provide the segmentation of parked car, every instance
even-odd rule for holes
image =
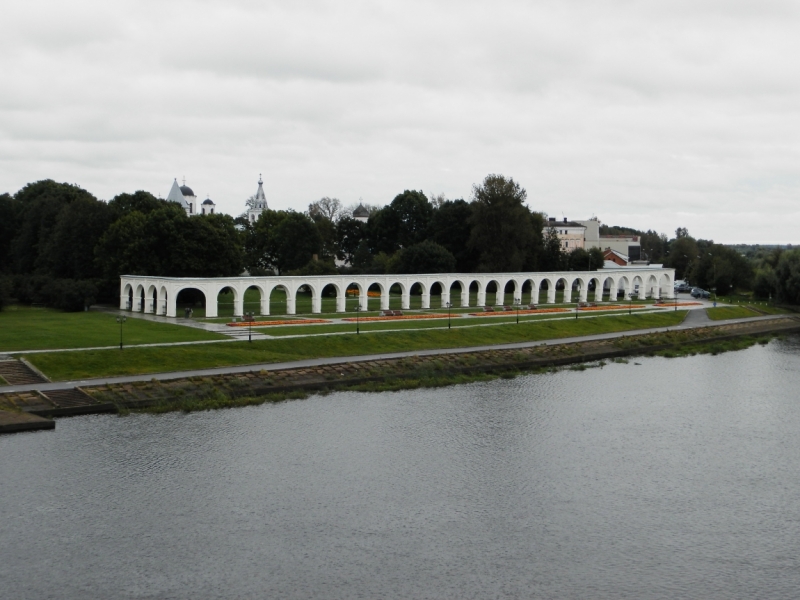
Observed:
[[[699,298],[710,299],[710,292],[707,291],[700,288],[693,288],[691,291],[691,296],[694,298]]]
[[[680,293],[686,293],[691,292],[692,288],[691,287],[688,283],[684,282],[681,282],[677,284],[676,283],[675,290],[676,291]]]

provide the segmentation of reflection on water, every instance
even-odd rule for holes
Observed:
[[[60,420],[56,432],[0,437],[0,580],[4,598],[492,598],[500,597],[615,598],[796,598],[800,589],[800,338],[734,353],[667,360],[654,358],[579,372],[569,371],[439,389],[377,394],[341,393],[281,404],[185,415],[94,416]]]

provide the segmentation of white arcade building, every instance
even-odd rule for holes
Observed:
[[[431,308],[431,290],[438,290],[439,306],[470,306],[470,291],[476,291],[476,306],[485,306],[489,284],[502,292],[495,294],[495,305],[510,304],[523,297],[523,288],[535,304],[546,289],[547,303],[556,303],[556,288],[564,290],[563,302],[587,301],[592,291],[594,301],[602,301],[606,292],[609,301],[616,301],[620,293],[626,300],[635,295],[639,298],[674,298],[674,269],[644,266],[581,272],[545,272],[477,274],[362,275],[234,277],[212,278],[174,278],[125,275],[121,277],[120,309],[176,317],[178,295],[182,290],[195,289],[205,296],[206,317],[218,317],[217,296],[224,291],[233,292],[234,316],[243,316],[245,292],[252,287],[260,293],[260,315],[270,315],[270,293],[281,288],[286,294],[286,314],[296,314],[297,295],[302,289],[311,291],[312,313],[321,313],[323,291],[336,293],[336,312],[345,312],[347,290],[358,289],[359,307],[367,311],[369,300],[368,292],[378,292],[381,311],[390,309],[390,290],[400,288],[402,310],[410,309],[412,288],[421,291],[421,308]],[[510,293],[511,302],[505,301]]]

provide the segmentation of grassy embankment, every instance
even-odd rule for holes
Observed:
[[[441,348],[454,348],[551,339],[676,325],[684,319],[685,311],[645,314],[622,315],[607,318],[545,321],[532,321],[489,327],[388,332],[380,335],[360,335],[352,334],[205,345],[143,348],[129,348],[125,350],[93,350],[30,355],[29,360],[50,377],[55,380],[176,371],[248,364],[281,362],[318,357],[351,356]]]
[[[119,345],[120,327],[113,314],[93,312],[66,313],[50,309],[11,305],[0,312],[0,352],[47,349],[100,347]],[[125,344],[138,344],[226,339],[222,335],[184,326],[157,323],[129,317],[123,326],[123,340]]]
[[[241,394],[242,388],[253,382],[251,374],[246,380],[234,375],[200,378],[167,384],[153,381],[136,384],[137,395],[149,398],[148,406],[136,410],[147,412],[196,411],[249,405],[303,398],[315,394],[349,390],[370,392],[393,391],[404,389],[431,388],[536,373],[553,372],[564,369],[579,371],[606,366],[606,360],[596,359],[560,367],[543,364],[536,366],[529,365],[532,358],[545,359],[552,351],[552,359],[574,353],[577,359],[582,353],[581,344],[565,346],[554,345],[521,351],[491,351],[487,353],[454,355],[384,361],[377,371],[367,363],[362,365],[360,374],[380,377],[366,382],[348,381],[348,374],[341,373],[342,379],[338,380],[338,369],[318,374],[326,380],[322,388],[299,387],[266,394]],[[631,352],[632,357],[638,354],[656,355],[670,358],[701,353],[715,354],[747,348],[757,343],[766,345],[775,334],[748,336],[725,340],[708,340],[717,333],[707,328],[657,333],[613,340],[608,349],[623,349]],[[271,381],[272,375],[262,372],[255,376],[261,390],[267,385],[282,385],[291,382],[291,375],[284,373],[288,379]],[[114,391],[108,390],[109,397],[103,400],[117,403],[122,414],[129,412],[123,397],[115,397]],[[613,358],[611,362],[628,363],[630,358]],[[654,351],[648,348],[668,344],[670,348]]]
[[[761,314],[746,306],[723,306],[725,307],[708,308],[706,311],[709,318],[716,321],[721,320],[745,318],[761,316]]]

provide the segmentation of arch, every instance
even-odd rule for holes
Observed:
[[[150,284],[147,289],[146,300],[144,312],[149,313],[155,314],[157,312],[158,300],[158,295],[156,286],[154,284]]]
[[[647,281],[645,285],[645,293],[655,299],[660,299],[660,292],[657,278],[654,273],[647,277]]]
[[[158,314],[165,316],[169,315],[168,314],[168,295],[166,286],[162,285],[159,292],[160,304],[158,308]]]
[[[659,278],[659,285],[660,297],[664,297],[672,299],[675,298],[674,282],[668,273],[662,273]]]
[[[123,287],[123,291],[121,295],[120,302],[120,310],[132,310],[133,304],[133,287],[130,283],[126,283]]]
[[[616,286],[617,294],[619,298],[619,291],[622,290],[622,298],[626,300],[630,298],[632,290],[631,283],[626,275],[622,275],[617,281],[617,288]]]
[[[145,290],[144,285],[140,283],[136,288],[135,296],[134,301],[134,307],[132,310],[136,312],[143,312],[145,305]]]
[[[227,317],[242,316],[241,303],[241,295],[235,285],[222,285],[217,287],[217,291],[214,297],[216,300],[216,316]],[[206,310],[207,316],[211,316],[207,306]],[[230,293],[230,299],[228,296]]]
[[[484,290],[484,300],[483,305],[491,305],[493,300],[494,305],[502,304],[504,293],[504,287],[502,287],[497,279],[491,278],[485,281]],[[494,293],[493,297],[489,296]]]
[[[404,306],[404,309],[411,309],[413,304],[413,308],[420,308],[425,309],[430,308],[430,301],[429,288],[423,280],[413,280],[408,286],[408,306]],[[419,306],[416,306],[416,299],[417,293],[415,292],[419,292]]]
[[[572,302],[587,302],[588,285],[583,276],[575,276],[570,283],[570,297]]]
[[[632,283],[633,285],[633,290],[632,294],[635,294],[640,300],[644,300],[647,294],[647,290],[645,288],[644,281],[640,275],[634,275]]]
[[[333,312],[344,312],[344,299],[339,286],[333,281],[328,280],[326,281],[321,281],[320,284],[321,310],[326,313]],[[340,300],[342,305],[340,308]]]
[[[359,306],[361,311],[366,311],[368,308],[368,301],[367,290],[368,286],[365,287],[363,283],[358,281],[353,281],[346,285],[345,292],[346,295],[345,310],[355,310],[356,306]]]
[[[387,290],[389,297],[389,308],[397,310],[404,309],[408,309],[410,300],[409,297],[410,289],[403,281],[389,279],[387,285]]]
[[[587,284],[587,295],[593,291],[594,291],[594,302],[601,302],[603,299],[603,285],[601,281],[599,276],[593,275],[589,277]]]
[[[469,307],[469,287],[462,279],[455,279],[450,284],[448,291],[448,295],[453,306],[465,307]],[[458,284],[458,296],[454,295],[454,286]]]
[[[603,297],[603,295],[608,294],[608,301],[617,301],[617,294],[616,281],[612,276],[607,276],[602,280],[602,284],[598,287],[600,288],[601,300]]]
[[[372,310],[389,310],[389,295],[388,290],[384,284],[378,281],[372,281],[367,288],[367,306],[370,307],[370,299],[372,302]]]
[[[555,303],[556,299],[556,281],[550,277],[545,277],[540,281],[539,288],[539,297],[538,299],[541,303],[541,297],[542,291],[546,292],[545,298],[545,302],[549,304]]]
[[[537,281],[532,278],[526,278],[521,281],[519,296],[522,304],[537,304],[538,288]]]
[[[295,314],[294,296],[288,288],[288,286],[280,282],[276,282],[271,285],[265,286],[265,294],[268,311],[261,313],[267,315],[278,315]]]
[[[553,302],[556,302],[556,297],[557,291],[560,287],[563,290],[562,295],[562,303],[569,303],[571,300],[571,282],[568,282],[565,276],[558,276],[553,287]],[[548,294],[548,302],[550,302],[550,294]]]
[[[263,287],[256,282],[249,284],[244,290],[242,297],[242,314],[249,313],[253,313],[256,315],[269,315],[269,305],[268,298],[265,294]]]
[[[496,294],[496,305],[510,305],[514,304],[514,300],[519,297],[518,293],[520,289],[518,282],[514,278],[509,278],[504,281],[500,280],[501,283]]]
[[[438,304],[437,308],[446,308],[447,303],[450,302],[449,288],[445,285],[444,280],[439,279],[435,279],[430,283],[429,290],[429,305],[434,308],[434,298],[438,297]]]
[[[192,286],[178,287],[174,295],[174,301],[175,311],[178,315],[183,317],[187,316],[186,310],[189,309],[196,312],[195,316],[199,317],[208,316],[208,299],[205,291],[197,287]],[[214,308],[217,307],[215,302]]]

